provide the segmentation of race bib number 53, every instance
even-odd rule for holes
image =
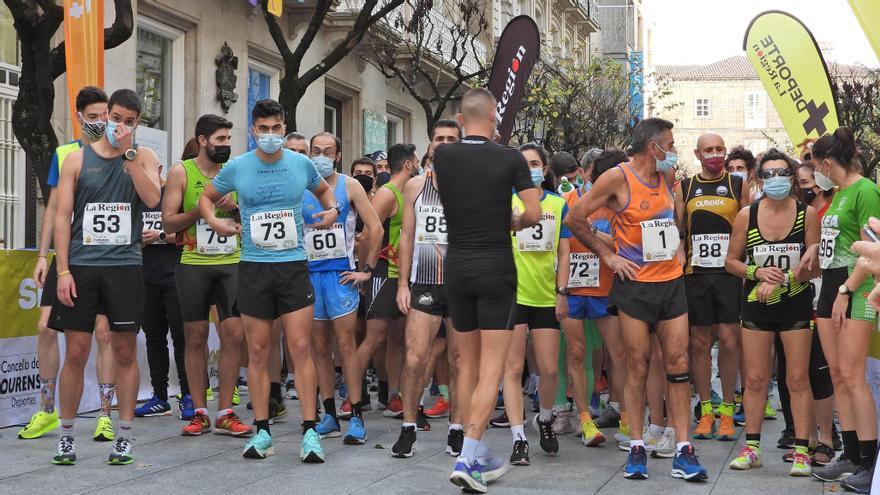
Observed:
[[[89,203],[85,206],[83,218],[83,245],[126,245],[131,243],[131,233],[132,229],[131,216],[131,203]]]
[[[250,218],[250,233],[252,242],[257,248],[269,250],[283,250],[296,248],[298,243],[296,223],[293,210],[276,210],[253,214]]]
[[[655,219],[641,222],[643,257],[643,261],[648,262],[655,262],[671,260],[675,255],[680,243],[679,234],[674,219]]]

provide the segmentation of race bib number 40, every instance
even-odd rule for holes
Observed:
[[[250,233],[252,242],[257,248],[269,250],[283,250],[296,248],[298,244],[296,223],[293,210],[276,210],[253,214],[250,218]]]
[[[800,262],[801,252],[801,248],[800,244],[794,243],[785,243],[781,244],[771,244],[755,246],[753,249],[753,257],[758,268],[775,267],[785,271],[792,270],[796,268]]]
[[[553,213],[544,212],[539,223],[531,227],[521,230],[516,233],[516,246],[520,252],[548,251],[552,251],[556,235],[556,217]]]
[[[570,274],[568,288],[582,288],[599,287],[600,283],[599,277],[600,271],[599,258],[596,254],[590,253],[570,253]]]
[[[344,229],[342,223],[334,223],[330,229],[312,229],[306,228],[304,234],[305,249],[307,253],[309,261],[313,261],[343,258],[346,256],[346,251]]]
[[[143,212],[143,231],[162,231],[161,212]],[[157,238],[153,244],[165,244],[165,241],[161,240]]]
[[[823,228],[821,232],[821,237],[819,249],[820,265],[821,270],[829,268],[833,260],[836,243],[836,239],[840,233],[840,230],[829,228]]]
[[[692,257],[691,262],[692,266],[707,268],[713,268],[724,267],[724,261],[728,250],[730,234],[701,234],[692,236]]]
[[[132,224],[131,219],[131,203],[88,203],[85,207],[83,217],[83,245],[126,245],[131,243]]]
[[[674,219],[657,219],[640,222],[642,235],[643,261],[648,262],[655,262],[671,260],[675,255],[680,243],[679,232],[676,226]]]
[[[236,240],[235,236],[224,236],[217,234],[203,218],[200,218],[196,224],[197,244],[197,252],[201,254],[211,255],[232,254],[236,248]]]
[[[447,227],[443,206],[420,205],[416,213],[416,243],[423,244],[440,244],[444,245],[448,244]]]

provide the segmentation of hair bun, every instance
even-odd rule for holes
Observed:
[[[839,148],[840,154],[844,163],[851,163],[856,153],[856,144],[853,131],[847,127],[841,126],[835,130],[833,134]]]

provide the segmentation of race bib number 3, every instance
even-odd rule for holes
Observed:
[[[539,223],[531,227],[521,230],[516,233],[516,245],[519,251],[524,252],[531,252],[540,251],[544,252],[553,250],[554,243],[556,235],[556,218],[552,213],[544,212]]]
[[[417,224],[416,225],[416,243],[423,244],[440,244],[444,245],[448,244],[447,227],[443,206],[420,205],[416,213]]]
[[[800,244],[794,243],[786,243],[782,244],[770,244],[755,246],[753,249],[753,257],[758,268],[775,267],[781,270],[786,271],[795,269],[799,265],[801,254],[801,248]]]
[[[707,268],[715,268],[724,267],[724,260],[728,250],[730,234],[702,234],[692,236],[692,253],[691,266]]]
[[[592,253],[570,253],[570,274],[568,288],[582,288],[599,287],[600,283],[599,276],[600,272],[599,257]]]
[[[132,224],[131,219],[131,203],[88,203],[85,207],[83,217],[83,245],[126,245],[131,243]]]
[[[204,219],[199,219],[196,226],[197,240],[197,252],[201,254],[211,255],[232,254],[236,248],[236,241],[235,236],[222,236],[216,233]]]
[[[309,261],[315,261],[342,258],[346,257],[346,251],[344,229],[342,223],[336,223],[329,229],[305,229],[304,236],[305,249],[307,253]]]
[[[821,232],[821,237],[819,249],[820,265],[821,270],[829,268],[833,260],[836,243],[836,239],[841,231],[835,229],[827,228],[823,228]]]
[[[162,231],[161,212],[143,212],[143,231]],[[165,241],[160,240],[157,238],[153,244],[165,244]]]
[[[253,214],[250,218],[250,234],[252,242],[257,248],[269,250],[283,250],[296,248],[298,244],[295,218],[293,210],[277,210]]]
[[[643,257],[643,261],[648,262],[655,262],[671,260],[675,255],[680,243],[679,234],[678,230],[673,219],[656,219],[641,222]]]

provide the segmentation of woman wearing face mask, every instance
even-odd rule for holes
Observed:
[[[862,238],[862,228],[871,216],[880,216],[880,189],[871,181],[861,175],[862,168],[856,156],[856,146],[853,132],[842,126],[832,134],[821,137],[813,146],[812,155],[816,184],[825,191],[839,187],[823,217],[819,258],[823,281],[817,309],[817,322],[822,343],[830,368],[839,420],[843,436],[844,454],[833,463],[814,471],[816,477],[825,481],[843,480],[842,487],[861,493],[869,493],[877,447],[877,424],[875,404],[865,377],[865,370],[871,333],[878,313],[868,304],[867,297],[874,285],[863,265],[857,263],[858,256],[851,251],[852,243]]]
[[[802,202],[813,207],[821,219],[825,212],[831,204],[831,200],[836,189],[824,190],[817,186],[814,175],[814,167],[812,162],[808,161],[799,165],[797,173],[799,188]]]
[[[791,476],[807,476],[811,473],[808,452],[810,394],[808,372],[811,343],[810,321],[812,317],[811,273],[802,266],[812,264],[806,254],[813,251],[819,240],[819,222],[812,207],[799,203],[792,192],[796,170],[793,160],[774,148],[764,155],[756,172],[764,193],[763,199],[741,210],[735,220],[725,263],[727,271],[744,279],[742,317],[742,333],[746,445],[730,464],[730,469],[745,470],[761,466],[760,436],[771,366],[765,353],[772,346],[777,333],[783,342],[786,360],[786,377],[791,396],[792,413],[795,426],[795,452],[790,472]]]

